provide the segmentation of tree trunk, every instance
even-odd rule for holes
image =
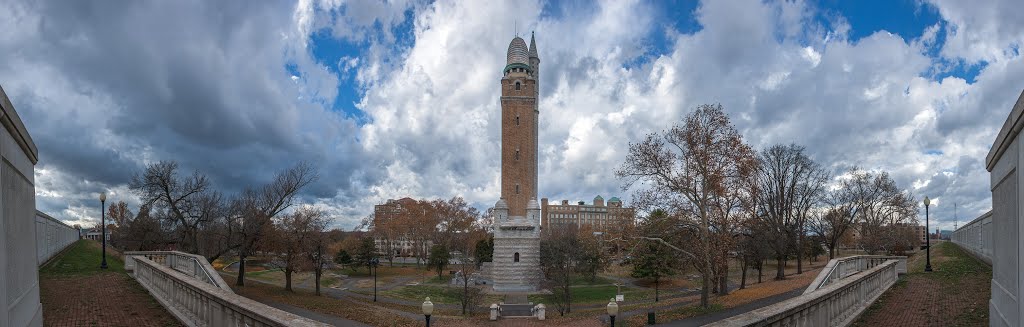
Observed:
[[[748,261],[744,260],[741,263],[741,268],[742,272],[741,283],[739,289],[745,289],[746,282],[747,276],[747,262]]]
[[[785,278],[785,264],[783,260],[783,257],[779,256],[778,258],[777,256],[777,274],[775,278],[777,280],[784,280]]]
[[[804,237],[803,224],[801,223],[798,229],[800,233],[798,237],[797,254],[797,274],[802,274],[802,267],[804,244]]]
[[[659,300],[659,294],[660,278],[656,277],[655,280],[655,289],[656,293],[655,302],[658,302]]]
[[[285,268],[285,282],[286,280],[285,289],[287,291],[293,291],[292,288],[292,271],[293,270]]]
[[[701,291],[701,301],[700,303],[702,308],[708,308],[709,304],[709,294],[710,290],[709,287],[711,284],[710,278],[710,274],[704,273],[702,277],[702,283],[703,285]]]
[[[245,263],[246,256],[242,255],[240,255],[239,266],[237,278],[236,282],[236,286],[244,286]]]
[[[565,276],[565,280],[564,289],[566,297],[566,313],[571,313],[571,283],[570,279],[571,277],[571,273],[567,272]]]
[[[759,260],[758,267],[757,266],[758,274],[758,284],[762,283],[763,271],[764,260]]]
[[[317,268],[319,269],[314,269],[315,279],[315,294],[318,296],[322,295],[321,294],[320,288],[321,284],[322,268]]]
[[[722,296],[729,294],[728,285],[728,262],[723,266],[722,273],[720,278],[719,295]]]

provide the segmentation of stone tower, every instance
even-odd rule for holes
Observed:
[[[510,43],[507,53],[507,61],[501,80],[501,126],[502,130],[501,163],[501,199],[494,205],[494,247],[492,267],[493,289],[499,292],[529,292],[538,290],[541,279],[539,261],[540,217],[541,209],[537,201],[538,169],[538,80],[539,58],[535,41],[531,34],[531,43],[528,49],[524,40],[517,36]]]

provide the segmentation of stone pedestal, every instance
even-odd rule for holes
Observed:
[[[493,289],[497,292],[533,292],[539,290],[541,278],[539,245],[540,241],[540,234],[539,221],[540,209],[535,199],[531,200],[527,207],[527,217],[509,217],[507,206],[503,200],[499,200],[494,209],[495,220],[494,233],[494,248],[491,271],[493,282]]]

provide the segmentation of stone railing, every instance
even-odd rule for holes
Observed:
[[[132,276],[145,288],[172,314],[187,326],[327,326],[327,325],[280,310],[241,296],[188,276],[180,271],[158,263],[142,255],[133,256]]]
[[[993,229],[992,212],[991,210],[954,231],[951,237],[952,242],[958,245],[974,256],[992,266],[993,248]]]
[[[900,260],[887,260],[882,263],[847,278],[835,281],[813,292],[804,294],[788,300],[712,323],[706,326],[848,326],[882,294],[897,281]]]
[[[897,260],[897,274],[905,274],[907,271],[907,257],[899,256],[856,255],[848,257],[833,259],[822,270],[816,278],[805,290],[802,294],[808,294],[814,291],[818,290],[838,281],[860,272],[868,270],[889,260]]]
[[[212,285],[226,291],[234,293],[230,287],[207,261],[204,257],[198,255],[185,253],[176,251],[129,251],[124,253],[125,259],[125,269],[128,271],[133,271],[138,258],[143,257],[187,275],[201,282]]]

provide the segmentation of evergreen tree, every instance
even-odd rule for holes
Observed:
[[[450,260],[450,254],[446,246],[442,244],[436,244],[431,247],[430,255],[428,261],[428,265],[436,270],[439,279],[442,275],[442,272],[448,264]]]

